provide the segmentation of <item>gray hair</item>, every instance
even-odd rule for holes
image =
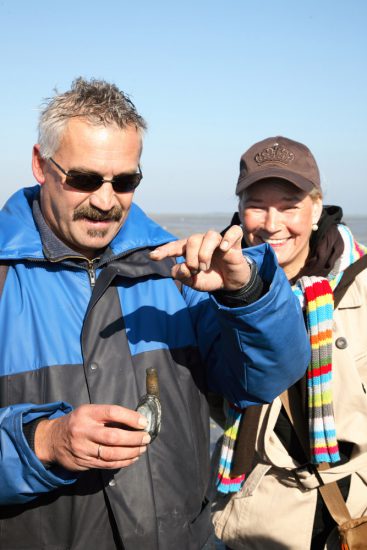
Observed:
[[[58,149],[63,133],[70,118],[81,117],[93,125],[105,125],[116,124],[119,128],[123,129],[130,125],[134,126],[142,133],[147,127],[145,120],[138,113],[132,101],[115,85],[102,80],[92,79],[88,81],[80,77],[73,81],[70,90],[45,100],[40,114],[38,130],[38,142],[40,146],[40,152],[43,158],[50,158]]]
[[[245,205],[246,198],[246,194],[245,193],[246,189],[245,188],[238,196],[238,212],[241,223],[243,224],[243,216]]]

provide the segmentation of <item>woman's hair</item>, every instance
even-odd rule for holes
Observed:
[[[243,220],[243,213],[245,208],[247,193],[247,189],[244,189],[238,196],[238,211],[241,222],[242,224]],[[324,198],[323,197],[322,192],[318,189],[314,187],[313,187],[311,191],[308,194],[313,201]]]
[[[38,141],[42,157],[49,158],[57,151],[66,126],[70,118],[81,117],[93,125],[105,125],[116,124],[119,128],[123,129],[130,125],[135,126],[138,131],[143,132],[147,127],[145,120],[138,113],[132,101],[115,85],[102,80],[92,79],[88,81],[80,77],[72,82],[71,89],[66,92],[45,100],[43,109],[40,114],[38,130]]]

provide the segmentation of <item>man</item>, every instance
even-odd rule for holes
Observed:
[[[241,250],[242,230],[236,225],[223,236],[213,231],[177,242],[132,203],[134,192],[142,177],[140,162],[144,121],[128,98],[114,86],[103,81],[77,79],[68,92],[54,96],[40,115],[39,142],[33,149],[33,173],[40,186],[21,190],[8,201],[0,215],[0,258],[2,265],[0,380],[0,490],[0,548],[79,550],[203,548],[211,533],[206,493],[208,481],[208,412],[205,397],[208,385],[241,407],[270,400],[302,375],[309,360],[309,347],[298,305],[268,247],[255,249],[244,257]],[[140,396],[145,393],[145,368],[154,366],[158,372],[163,426],[151,446],[145,417],[135,410]],[[297,370],[283,368],[297,352],[303,367]],[[172,277],[184,283],[179,290]]]

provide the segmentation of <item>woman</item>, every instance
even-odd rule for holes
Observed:
[[[240,172],[236,192],[239,198],[239,211],[231,223],[242,223],[245,235],[245,246],[264,244],[272,247],[302,305],[312,346],[312,358],[307,373],[288,393],[292,408],[301,406],[301,420],[309,430],[303,447],[279,398],[270,404],[261,406],[255,426],[251,467],[245,473],[234,466],[239,449],[252,444],[250,436],[244,444],[240,426],[243,413],[230,407],[220,460],[214,516],[216,534],[232,549],[270,550],[283,549],[300,550],[338,548],[335,525],[317,489],[320,484],[336,480],[353,518],[367,514],[367,277],[366,248],[355,241],[349,229],[341,223],[342,211],[337,207],[323,207],[319,171],[313,155],[303,144],[281,137],[274,137],[255,144],[241,157]],[[333,308],[333,292],[336,300],[344,284],[343,274],[353,272],[349,286],[337,307]],[[331,468],[320,475],[315,475],[314,465],[327,463]],[[345,271],[353,263],[353,270]]]

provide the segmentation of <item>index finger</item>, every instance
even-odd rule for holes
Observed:
[[[181,256],[185,254],[186,248],[187,239],[183,239],[174,241],[158,247],[154,250],[149,253],[151,259],[156,260],[161,260],[167,257],[177,257]]]
[[[226,232],[223,236],[222,240],[220,244],[220,250],[224,251],[228,250],[233,247],[240,249],[243,236],[243,232],[242,228],[238,225],[232,225]]]

